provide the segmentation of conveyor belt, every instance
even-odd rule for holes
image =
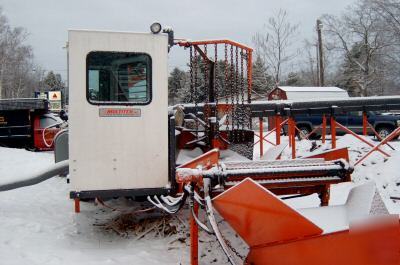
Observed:
[[[258,183],[262,185],[267,184],[286,183],[289,182],[295,184],[295,183],[312,182],[319,181],[326,182],[337,181],[341,181],[340,177],[333,176],[331,177],[316,177],[300,178],[296,178],[276,179],[265,179],[257,180],[257,184]],[[239,181],[227,181],[226,183],[225,181],[225,186],[233,186],[241,182]]]
[[[314,193],[319,194],[321,201],[321,205],[328,205],[329,199],[329,185],[349,181],[353,169],[346,160],[341,159],[330,161],[326,161],[322,159],[298,159],[296,160],[258,161],[249,161],[221,162],[207,170],[199,168],[178,168],[176,172],[180,177],[206,178],[210,179],[214,186],[213,193],[216,194],[234,186],[245,179],[250,178],[277,195],[294,194],[299,194],[306,195]]]
[[[323,177],[332,177],[341,179],[353,171],[352,169],[345,160],[324,161],[323,159],[306,159],[304,160],[267,161],[252,161],[228,162],[222,163],[216,168],[204,171],[200,173],[203,177],[209,177],[213,178],[218,177],[222,178],[227,182],[235,180],[239,181],[247,177],[250,177],[256,179],[268,179],[269,182],[278,181],[284,182],[283,179],[315,179]]]

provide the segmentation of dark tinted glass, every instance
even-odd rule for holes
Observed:
[[[96,104],[106,103],[109,104],[148,104],[151,100],[151,59],[149,55],[145,54],[121,52],[90,52],[87,57],[87,97],[90,102]]]

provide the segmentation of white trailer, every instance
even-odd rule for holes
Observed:
[[[70,89],[69,122],[69,147],[71,198],[86,198],[124,196],[135,196],[167,193],[171,186],[168,155],[168,105],[167,72],[168,34],[163,34],[74,30],[69,30],[69,85]]]

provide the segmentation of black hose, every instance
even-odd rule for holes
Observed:
[[[27,179],[19,180],[10,183],[0,184],[0,192],[5,191],[11,190],[27,186],[29,186],[37,184],[53,177],[62,174],[67,174],[69,171],[69,162],[68,160],[64,160],[55,164],[50,167],[39,172]]]

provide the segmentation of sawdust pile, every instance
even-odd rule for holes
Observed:
[[[133,236],[137,239],[141,239],[147,235],[151,235],[153,237],[169,237],[178,233],[185,230],[180,228],[184,225],[179,223],[182,221],[177,221],[178,217],[172,216],[157,212],[153,213],[134,214],[130,213],[121,213],[119,214],[111,220],[105,223],[95,225],[103,228],[103,229],[107,231],[112,231],[123,237]]]

